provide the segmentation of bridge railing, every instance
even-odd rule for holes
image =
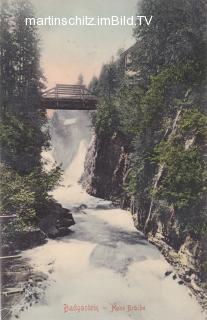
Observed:
[[[72,85],[58,84],[53,88],[48,90],[43,93],[43,98],[50,99],[57,99],[55,100],[68,99],[70,98],[75,99],[79,99],[84,100],[88,98],[91,99],[96,99],[86,88],[85,86],[81,85]]]

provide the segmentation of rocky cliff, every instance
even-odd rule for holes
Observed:
[[[125,196],[124,187],[124,181],[127,175],[127,171],[129,167],[129,163],[130,151],[127,145],[127,142],[117,135],[113,135],[111,139],[104,141],[98,140],[95,134],[93,136],[86,156],[84,172],[81,180],[84,187],[88,193],[94,196],[106,199],[112,200],[115,202],[124,202]]]

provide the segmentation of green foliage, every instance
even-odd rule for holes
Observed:
[[[99,107],[93,121],[94,126],[97,134],[107,132],[107,135],[113,134],[115,129],[118,130],[124,134],[132,137],[147,131],[154,132],[160,125],[164,116],[171,111],[172,106],[171,105],[175,99],[175,95],[170,99],[168,93],[170,89],[181,82],[185,82],[188,74],[192,73],[191,63],[184,65],[173,66],[162,71],[159,75],[151,77],[151,81],[147,90],[139,85],[132,87],[126,82],[121,83],[119,89],[114,90],[112,96],[110,91],[110,93],[102,98],[102,102]],[[98,86],[96,82],[95,86],[101,88],[102,92],[106,92],[107,88],[111,86],[111,75],[109,76],[110,81],[106,81],[107,77],[106,71],[103,71],[104,77],[102,76]],[[182,87],[177,94],[177,98],[184,97],[186,86],[182,86]],[[120,123],[118,128],[119,121]]]
[[[181,130],[183,134],[190,134],[197,138],[202,140],[206,138],[207,136],[207,115],[197,109],[193,109],[191,110],[185,110],[184,114],[182,117],[180,124]]]
[[[125,136],[134,137],[136,133],[140,131],[140,127],[144,117],[140,104],[140,102],[144,94],[144,89],[138,86],[133,88],[126,84],[124,84],[120,89],[117,95],[116,103],[119,114],[120,121],[120,125],[119,129]]]
[[[0,81],[1,93],[0,113],[1,119],[1,160],[20,172],[28,174],[36,166],[40,166],[40,156],[41,148],[48,145],[48,136],[42,129],[46,122],[46,112],[40,109],[40,104],[41,90],[43,86],[42,82],[43,78],[40,67],[39,41],[36,26],[25,26],[25,17],[33,17],[33,10],[29,1],[19,0],[12,3],[8,2],[3,2],[1,8],[1,24],[7,23],[7,30],[4,28],[0,30],[0,40],[1,48],[0,52],[1,68],[1,77]]]
[[[101,138],[110,138],[117,131],[118,127],[119,119],[117,110],[115,105],[111,102],[110,104],[105,101],[101,102],[98,108],[98,111],[94,116],[92,120],[93,125],[95,129],[96,134]]]
[[[174,205],[177,209],[186,208],[192,206],[194,207],[199,204],[203,196],[205,189],[205,183],[206,181],[204,171],[204,163],[202,159],[202,154],[197,146],[192,147],[186,150],[185,146],[181,145],[179,141],[177,143],[175,139],[171,139],[166,142],[161,142],[156,149],[157,156],[154,158],[161,164],[165,165],[165,174],[159,187],[155,192],[155,197],[162,199],[166,199],[169,203]]]
[[[46,200],[50,199],[50,195],[48,194],[56,187],[59,182],[61,178],[62,172],[62,170],[60,166],[55,166],[48,172],[41,168],[37,168],[32,172],[31,172],[29,176],[32,182],[32,187],[35,192],[36,198],[36,206],[37,212],[41,212],[41,208],[42,204],[44,204]]]
[[[80,85],[84,85],[84,78],[82,74],[79,74],[77,84]]]
[[[95,95],[97,95],[99,90],[99,83],[98,78],[94,76],[90,82],[88,88],[89,91]]]
[[[59,181],[61,175],[61,171],[59,167],[55,167],[49,172],[45,172],[41,157],[41,153],[43,149],[47,149],[50,144],[50,139],[47,127],[46,111],[40,108],[41,91],[43,87],[43,78],[40,66],[39,40],[36,26],[25,26],[25,17],[33,17],[33,9],[29,1],[23,0],[12,1],[3,1],[1,6],[0,25],[0,54],[1,70],[0,87],[1,91],[0,112],[1,121],[0,126],[1,164],[0,168],[2,177],[1,184],[1,213],[10,215],[15,213],[17,217],[15,224],[8,224],[12,227],[21,229],[25,227],[36,223],[37,217],[42,211],[45,204],[50,198],[49,193]]]
[[[154,135],[161,127],[162,122],[165,117],[175,112],[175,105],[178,105],[178,100],[184,102],[184,100],[187,89],[190,90],[189,85],[193,85],[192,79],[197,77],[197,68],[191,62],[187,62],[184,64],[173,66],[171,66],[165,69],[157,75],[151,77],[148,88],[144,89],[140,84],[132,87],[126,83],[120,87],[121,88],[117,91],[116,100],[116,104],[119,112],[120,124],[120,129],[124,134],[133,136],[140,135],[147,132],[149,138],[151,133],[153,139],[154,139]]]
[[[110,103],[112,98],[113,98],[116,93],[117,87],[118,89],[120,79],[119,79],[118,75],[118,71],[116,62],[112,59],[110,63],[106,64],[103,65],[99,78],[98,85],[98,94],[106,101]]]
[[[50,197],[47,193],[53,190],[60,178],[61,174],[61,170],[59,167],[55,167],[48,173],[36,168],[36,170],[27,175],[19,175],[16,171],[5,165],[1,163],[0,167],[1,179],[0,192],[0,196],[1,200],[0,207],[1,213],[4,215],[11,215],[15,214],[23,225],[30,225],[37,221],[37,214],[41,212],[41,208]]]
[[[207,174],[205,162],[204,162],[202,149],[198,143],[202,141],[207,135],[207,116],[196,109],[192,109],[188,110],[184,110],[183,114],[179,123],[178,132],[166,141],[162,141],[155,149],[155,155],[154,160],[163,165],[165,169],[165,173],[160,185],[156,191],[155,197],[162,199],[166,199],[176,207],[180,209],[194,207],[200,204],[206,190]],[[192,144],[185,144],[189,140]]]
[[[35,217],[36,212],[35,211],[35,193],[32,187],[32,181],[31,177],[27,176],[21,176],[13,170],[5,165],[1,164],[0,166],[1,178],[1,184],[0,193],[1,201],[0,205],[1,211],[3,215],[16,215],[20,217],[23,223],[31,224]]]
[[[202,225],[206,225],[206,215],[203,211],[203,201],[206,190],[206,165],[204,159],[204,147],[206,142],[207,132],[206,101],[204,92],[206,84],[206,2],[202,0],[173,0],[143,0],[139,2],[138,13],[144,16],[154,15],[150,27],[145,24],[135,27],[134,32],[136,43],[131,51],[130,71],[135,71],[133,86],[127,74],[120,76],[124,71],[122,60],[104,66],[99,79],[93,79],[91,85],[103,100],[96,113],[93,123],[97,135],[100,140],[111,137],[115,132],[125,139],[123,143],[130,145],[131,158],[129,172],[124,187],[127,196],[134,199],[138,206],[138,210],[142,213],[143,221],[147,217],[151,203],[156,202],[154,215],[158,215],[161,207],[160,203],[165,203],[162,215],[166,214],[166,208],[171,205],[175,209],[182,230],[188,232],[193,229],[196,234],[203,234]],[[156,172],[161,164],[164,168],[156,189],[154,188]],[[177,111],[182,110],[180,119],[175,122]]]
[[[196,62],[200,61],[203,66],[205,65],[206,49],[205,39],[206,23],[206,0],[172,0],[158,0],[154,1],[150,0],[142,0],[138,7],[138,14],[145,16],[153,16],[153,17],[150,27],[145,24],[141,26],[137,25],[134,30],[134,35],[138,43],[136,51],[133,58],[134,68],[139,70],[145,79],[149,77],[153,74],[157,74],[161,72],[161,70],[171,65],[182,63],[189,59]],[[204,69],[202,67],[199,71],[203,73]]]
[[[171,66],[163,70],[156,76],[151,76],[149,84],[148,89],[146,93],[140,103],[142,111],[144,115],[144,127],[150,127],[151,131],[156,130],[161,126],[162,120],[167,114],[167,116],[171,115],[175,112],[175,108],[180,104],[185,103],[185,98],[186,92],[191,90],[194,84],[197,80],[197,66],[192,61],[188,61],[184,64],[180,64]]]
[[[29,115],[22,117],[23,118],[18,117],[10,111],[10,112],[3,109],[1,111],[0,133],[1,155],[1,159],[19,172],[25,173],[29,173],[35,166],[39,166],[40,162],[40,154],[43,147],[47,148],[49,146],[48,137],[49,139],[48,130],[41,130],[34,122]]]
[[[140,209],[144,209],[149,197],[149,191],[148,187],[149,183],[148,178],[149,180],[149,175],[147,175],[146,165],[144,157],[140,156],[135,159],[132,167],[125,182],[125,186],[124,186],[126,191],[129,196],[135,196],[138,200],[140,208]]]
[[[103,65],[99,78],[93,77],[89,85],[89,90],[95,94],[99,96],[100,104],[99,102],[98,108],[96,113],[92,114],[92,124],[94,128],[97,135],[105,139],[110,138],[118,130],[119,124],[119,117],[115,99],[120,82],[118,74],[118,67],[116,62],[112,59],[110,63]]]

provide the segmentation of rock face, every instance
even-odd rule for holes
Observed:
[[[13,237],[8,239],[4,239],[4,235],[3,234],[2,241],[2,255],[12,255],[20,250],[24,250],[32,248],[43,244],[46,243],[46,237],[45,233],[39,228],[31,227],[26,230],[13,234]]]
[[[85,168],[84,173],[81,179],[83,186],[89,194],[94,196],[116,201],[123,197],[124,197],[123,185],[125,177],[127,173],[128,164],[129,160],[129,151],[126,144],[121,141],[121,138],[115,135],[108,141],[103,142],[98,140],[94,134],[85,160]]]
[[[69,233],[69,227],[75,224],[72,214],[69,210],[64,208],[58,203],[53,200],[52,200],[48,202],[44,208],[42,208],[42,213],[39,217],[39,225],[41,230],[45,233],[47,237],[52,238],[65,235]]]
[[[16,251],[29,249],[46,243],[47,238],[54,238],[67,235],[70,232],[69,227],[75,224],[72,214],[69,210],[64,208],[58,203],[51,199],[42,209],[41,213],[38,217],[38,223],[36,227],[32,226],[24,228],[24,230],[15,231],[10,235],[4,232],[2,234],[1,242],[2,252],[3,255],[13,255]]]
[[[185,237],[180,229],[179,221],[177,219],[173,207],[169,207],[167,203],[162,203],[161,208],[155,204],[153,204],[150,221],[146,226],[147,216],[140,212],[137,200],[133,197],[129,199],[125,193],[123,185],[129,171],[130,161],[130,151],[127,146],[127,143],[119,137],[115,135],[108,141],[101,141],[94,135],[87,154],[85,164],[85,171],[82,177],[82,183],[84,187],[89,194],[109,200],[115,200],[123,208],[130,208],[135,225],[138,229],[144,232],[149,241],[156,245],[167,259],[175,268],[179,276],[186,285],[190,287],[197,297],[203,304],[206,297],[204,290],[201,289],[201,283],[204,277],[204,274],[201,269],[204,249],[206,245],[206,241],[199,241],[189,235]],[[164,209],[164,214],[155,214],[160,211]]]

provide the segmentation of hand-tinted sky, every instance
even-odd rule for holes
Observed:
[[[75,83],[80,73],[84,75],[86,83],[91,79],[93,75],[98,75],[101,67],[103,63],[109,61],[111,56],[116,56],[118,49],[123,48],[128,48],[134,41],[132,34],[132,27],[128,26],[124,27],[94,27],[90,26],[86,27],[70,26],[41,26],[40,29],[42,53],[42,64],[45,75],[48,81],[48,87],[57,83]],[[115,15],[120,16],[124,15],[128,17],[136,14],[137,4],[137,0],[32,0],[36,10],[36,17],[46,17],[50,16],[59,17],[81,16],[85,15],[90,16],[110,16]]]

